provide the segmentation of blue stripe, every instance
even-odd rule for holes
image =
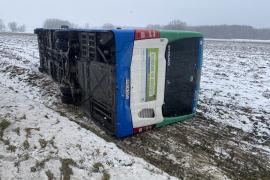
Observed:
[[[132,55],[134,43],[135,31],[133,30],[116,30],[118,29],[114,30],[113,31],[115,35],[116,45],[116,126],[115,133],[116,137],[123,137],[128,136],[133,134],[133,130],[132,119],[130,108],[130,97],[126,98],[126,81],[127,79],[130,83],[130,68],[132,59]]]
[[[196,111],[197,106],[199,98],[200,83],[201,75],[202,66],[203,56],[203,38],[201,38],[199,39],[198,48],[198,61],[197,70],[196,85],[195,89],[194,96],[192,104],[192,113],[195,113]]]

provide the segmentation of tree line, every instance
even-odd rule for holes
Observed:
[[[1,18],[0,20],[0,32],[4,32],[8,31],[13,32],[25,32],[26,30],[26,26],[24,24],[20,25],[16,22],[15,21],[11,22],[8,23],[7,26],[5,24],[3,20]]]
[[[194,26],[190,26],[186,23],[180,20],[175,19],[164,25],[158,24],[150,24],[146,26],[141,28],[174,30],[195,31],[201,32],[204,36],[206,38],[232,39],[253,39],[270,40],[270,29],[258,29],[251,26],[241,25],[216,25]],[[61,28],[62,25],[67,26],[71,28],[89,28],[94,27],[87,23],[83,26],[78,25],[69,21],[53,18],[45,20],[43,24],[43,28]],[[6,26],[0,18],[0,32],[6,31],[17,32],[23,32],[27,29],[25,25],[19,25],[15,22],[9,22]],[[109,23],[102,24],[102,28],[107,29],[113,29],[122,26],[117,26],[113,24]]]
[[[165,25],[153,24],[148,25],[145,27],[152,29],[160,29],[177,30],[194,31],[201,32],[204,36],[205,38],[224,39],[255,39],[266,40],[270,40],[270,29],[258,29],[251,26],[243,25],[216,25],[194,26],[188,26],[186,23],[179,20],[174,20]]]
[[[239,25],[218,25],[196,26],[190,26],[186,23],[180,20],[175,19],[177,20],[173,20],[168,23],[164,25],[158,24],[150,24],[143,28],[153,29],[174,30],[195,31],[200,32],[205,36],[203,37],[208,38],[231,39],[253,39],[270,40],[270,29],[258,29],[251,27],[253,26]],[[66,25],[70,27],[79,27],[79,26],[75,24],[68,21],[65,21],[57,19],[49,19],[44,22],[43,27],[46,28],[60,28],[62,24],[63,25]],[[102,25],[102,28],[107,29],[113,29],[122,26],[117,26],[110,23],[106,23]],[[87,22],[83,28],[90,28],[90,26]]]
[[[270,40],[270,29],[268,28],[260,29],[245,25],[216,25],[194,26],[190,26],[186,23],[180,20],[175,20],[171,21],[167,24],[163,25],[157,24],[150,24],[145,27],[151,29],[172,30],[194,31],[201,32],[204,36],[205,38],[222,39],[253,39],[266,40]]]
[[[197,26],[189,27],[190,30],[195,31],[202,32],[206,38],[223,39],[255,39],[266,40],[270,40],[270,29],[258,29],[251,27],[253,26],[239,25],[220,25],[216,26]]]
[[[84,24],[86,25],[80,26],[78,25],[69,21],[65,20],[63,20],[55,18],[50,18],[52,19],[46,19],[44,22],[42,27],[44,28],[53,29],[61,28],[63,26],[67,26],[71,28],[91,28],[91,25],[88,23]],[[104,29],[112,29],[116,28],[116,26],[110,23],[106,23],[101,27]]]

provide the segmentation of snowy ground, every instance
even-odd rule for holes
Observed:
[[[111,179],[174,179],[165,173],[179,178],[196,179],[270,179],[270,174],[270,78],[270,43],[266,41],[255,41],[207,40],[205,44],[204,59],[198,115],[192,120],[158,129],[120,140],[115,139],[106,133],[92,122],[88,120],[80,110],[73,106],[64,105],[60,101],[58,85],[47,76],[38,72],[38,56],[36,36],[0,34],[0,122],[8,121],[11,123],[5,130],[2,122],[0,130],[4,135],[0,141],[0,179],[46,179],[53,176],[57,179],[71,175],[72,179],[94,179],[106,177],[110,174]]]
[[[201,89],[200,108],[204,113],[205,116],[213,119],[219,122],[225,123],[231,126],[236,127],[248,132],[253,132],[258,136],[262,137],[262,141],[270,137],[270,41],[252,41],[250,42],[246,40],[224,41],[221,40],[213,41],[214,40],[205,42],[204,63],[202,76]]]
[[[34,78],[37,83],[51,82],[49,78],[43,77],[41,82],[33,76],[37,72],[38,60],[38,56],[36,40],[34,36],[22,36],[21,39],[17,36],[5,35],[0,35],[0,121],[3,128],[3,122],[10,122],[9,126],[3,130],[3,135],[0,142],[0,179],[58,179],[61,177],[66,180],[70,176],[74,179],[101,179],[110,176],[111,179],[175,179],[162,171],[146,162],[142,159],[127,154],[120,149],[113,143],[107,142],[93,133],[81,127],[67,118],[63,114],[48,108],[54,97],[50,98],[50,94],[45,94],[42,90],[37,87],[29,85],[29,79]],[[51,88],[54,84],[50,84]]]

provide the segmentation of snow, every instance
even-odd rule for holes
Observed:
[[[55,102],[59,100],[58,85],[52,81],[49,77],[38,72],[38,65],[39,61],[36,36],[0,34],[0,123],[4,118],[12,123],[4,132],[3,140],[9,140],[10,144],[16,146],[15,152],[6,149],[10,146],[0,140],[0,179],[47,179],[46,172],[50,171],[56,179],[60,179],[63,159],[72,159],[75,163],[69,165],[73,172],[71,179],[101,179],[104,172],[109,172],[111,179],[175,179],[142,159],[126,153],[117,147],[114,143],[106,141],[92,132],[81,127],[62,114],[52,109]],[[206,40],[205,44],[200,99],[198,111],[210,121],[217,121],[226,126],[232,126],[254,134],[259,142],[253,144],[246,142],[248,148],[258,148],[270,153],[269,145],[264,145],[270,138],[270,43],[266,41],[240,40]],[[217,167],[207,164],[202,171],[216,174],[216,179],[226,179]],[[220,145],[214,148],[216,154],[226,158],[229,152]],[[180,160],[172,154],[165,154],[174,162]],[[192,163],[193,157],[187,155],[179,162],[185,162],[187,158]],[[30,146],[27,150],[23,145],[26,139]],[[195,139],[189,139],[195,144],[201,143]],[[41,84],[46,91],[32,83]],[[93,168],[98,163],[103,164],[97,169]],[[45,147],[41,147],[42,140],[47,143]],[[19,127],[20,133],[14,131]],[[163,154],[157,150],[156,154]],[[172,140],[171,144],[176,143]]]
[[[247,132],[252,132],[259,136],[270,136],[270,127],[269,129],[270,120],[270,44],[265,41],[250,42],[246,40],[244,43],[238,40],[205,40],[205,46],[203,68],[201,83],[200,107],[198,112],[203,112],[208,118],[235,127],[242,129]]]
[[[249,43],[270,43],[270,40],[263,40],[247,39],[217,39],[207,38],[204,40],[211,41],[215,41],[230,42],[234,42]]]
[[[7,120],[12,123],[4,132],[3,139],[9,141],[10,145],[5,145],[4,141],[0,141],[0,175],[1,179],[47,179],[46,173],[51,172],[56,179],[60,179],[63,175],[60,170],[62,166],[62,161],[66,159],[71,159],[76,163],[68,165],[72,170],[71,179],[101,179],[105,172],[109,174],[111,179],[175,179],[142,159],[128,154],[124,152],[113,143],[106,141],[90,131],[80,127],[79,125],[71,121],[66,117],[48,107],[55,97],[48,98],[49,95],[41,95],[42,90],[37,87],[29,85],[26,81],[29,78],[27,72],[33,72],[37,73],[38,61],[37,44],[34,36],[24,37],[27,40],[18,39],[18,36],[6,36],[0,35],[0,120]],[[7,149],[11,144],[16,147],[15,152]],[[26,140],[30,145],[28,149],[23,145]],[[20,134],[14,130],[20,128]],[[99,163],[99,168],[94,167]],[[13,76],[15,69],[17,74]]]

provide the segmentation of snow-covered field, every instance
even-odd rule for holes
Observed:
[[[69,179],[69,175],[74,179],[105,179],[109,177],[113,179],[175,179],[162,171],[140,158],[135,157],[125,153],[114,144],[106,141],[90,131],[80,127],[79,125],[71,121],[62,114],[49,108],[51,102],[54,97],[42,93],[42,90],[37,87],[29,85],[29,79],[34,78],[33,74],[37,73],[38,61],[38,54],[36,36],[24,36],[0,35],[0,121],[3,134],[0,141],[0,179],[61,179]],[[4,122],[11,123],[3,130]],[[43,82],[47,80],[45,76]],[[49,88],[54,88],[51,84]],[[28,74],[32,74],[31,78]],[[38,78],[35,82],[38,83]]]
[[[245,131],[254,133],[262,138],[261,140],[269,138],[270,134],[270,41],[219,40],[215,41],[212,40],[205,43],[204,60],[201,87],[200,109],[204,112],[204,115],[215,120],[244,130]]]
[[[249,177],[270,179],[270,45],[269,41],[205,40],[204,60],[201,84],[201,93],[197,117],[190,121],[169,126],[141,134],[122,140],[117,140],[108,135],[88,119],[76,107],[64,105],[60,102],[58,85],[47,76],[38,72],[38,53],[36,37],[32,35],[0,34],[0,155],[0,179],[70,179],[105,179],[109,177],[113,179],[174,179],[171,175],[181,178],[196,179],[245,179]],[[78,125],[77,121],[91,123],[87,127]]]

